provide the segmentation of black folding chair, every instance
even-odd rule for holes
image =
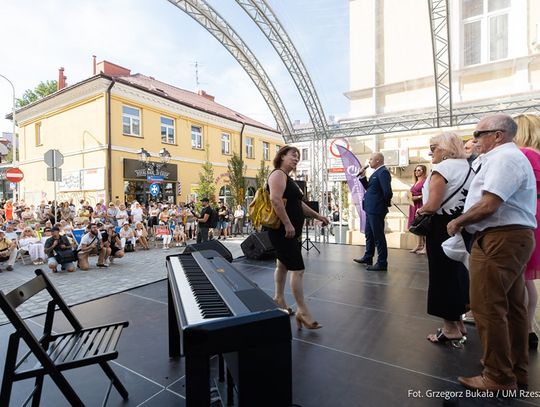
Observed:
[[[23,404],[26,405],[32,398],[32,406],[39,406],[44,378],[48,374],[71,405],[77,406],[85,405],[63,375],[63,371],[99,363],[110,381],[102,406],[106,404],[113,384],[124,400],[128,398],[128,393],[107,362],[118,357],[116,347],[123,328],[129,326],[127,321],[88,328],[84,328],[69,308],[43,271],[39,269],[34,272],[38,276],[6,294],[0,290],[0,307],[17,331],[10,335],[0,395],[0,407],[8,407],[14,382],[35,377],[35,387]],[[40,340],[35,336],[16,310],[19,306],[36,294],[46,289],[52,298],[48,304],[43,334]],[[72,331],[53,334],[53,321],[57,306],[73,327]],[[32,369],[18,370],[31,354],[37,359],[37,363]],[[20,339],[22,339],[30,350],[17,361]]]

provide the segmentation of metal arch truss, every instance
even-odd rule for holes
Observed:
[[[437,127],[444,127],[451,126],[453,117],[452,110],[452,89],[451,66],[450,43],[450,37],[448,21],[448,0],[428,0],[433,54],[434,72],[437,114]]]
[[[172,4],[176,6],[187,14],[200,24],[222,44],[241,65],[252,80],[260,92],[272,113],[280,130],[285,137],[290,136],[293,132],[292,124],[285,108],[276,90],[269,77],[253,53],[241,38],[223,18],[204,0],[167,0]]]
[[[236,0],[239,6],[248,14],[272,45],[284,64],[292,78],[298,90],[309,115],[312,126],[312,138],[311,177],[309,181],[312,196],[311,199],[321,202],[321,209],[326,212],[327,204],[326,188],[327,172],[327,121],[319,98],[310,76],[295,46],[274,12],[265,0]],[[295,135],[284,137],[286,142],[297,142]]]
[[[427,111],[413,114],[373,118],[364,120],[345,122],[335,125],[331,125],[328,131],[328,138],[366,136],[379,134],[412,131],[439,128],[436,112]],[[540,94],[526,96],[521,99],[514,99],[500,100],[495,103],[480,105],[468,105],[453,109],[453,126],[460,126],[476,124],[485,115],[496,113],[506,113],[512,115],[523,113],[529,113],[540,114]],[[297,131],[296,136],[299,141],[308,141],[312,139],[312,131],[309,129],[301,132]]]

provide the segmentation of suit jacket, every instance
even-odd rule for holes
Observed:
[[[385,166],[380,166],[367,181],[367,177],[360,178],[360,180],[366,190],[364,197],[363,206],[364,211],[369,214],[384,214],[388,213],[388,207],[391,206],[391,200],[393,195],[391,187],[391,176],[388,170]]]

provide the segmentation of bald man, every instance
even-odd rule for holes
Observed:
[[[366,240],[365,253],[363,258],[353,259],[356,263],[368,265],[367,270],[374,271],[386,271],[388,266],[387,257],[387,244],[384,231],[384,220],[391,202],[392,197],[391,182],[391,176],[388,170],[384,165],[384,156],[379,152],[375,152],[370,156],[369,165],[374,171],[368,181],[365,175],[366,168],[362,168],[358,175],[362,184],[366,190],[364,197],[363,206],[366,216],[365,236]],[[375,252],[375,246],[377,249],[377,262],[373,265],[373,259]]]

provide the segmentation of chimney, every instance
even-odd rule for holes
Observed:
[[[96,55],[94,55],[92,56],[93,60],[93,76],[97,75],[96,74]]]
[[[130,76],[130,70],[105,60],[97,63],[96,67],[97,71],[106,75],[111,76]]]
[[[66,87],[66,76],[64,76],[64,68],[60,66],[59,70],[57,88],[57,90],[60,90]]]
[[[215,98],[215,97],[209,94],[205,91],[204,90],[200,90],[196,93],[201,96],[213,102],[214,102]]]

